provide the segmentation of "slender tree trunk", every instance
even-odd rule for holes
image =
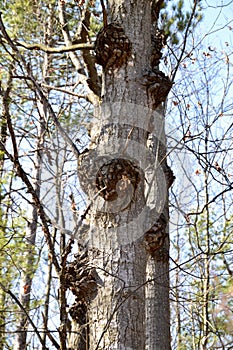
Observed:
[[[49,306],[51,290],[52,278],[52,267],[53,267],[52,263],[50,259],[48,259],[48,272],[45,295],[44,311],[42,315],[43,319],[43,324],[44,332],[42,335],[42,350],[46,350],[46,344],[48,327],[49,315]]]
[[[201,344],[202,350],[208,349],[209,335],[210,330],[209,328],[210,322],[209,307],[210,299],[209,301],[210,295],[210,260],[211,262],[210,253],[210,210],[208,205],[206,211],[206,219],[205,248],[204,246],[205,252],[204,256],[203,277],[203,305],[202,309],[203,329],[203,336],[201,340]],[[208,172],[209,170],[207,166],[204,171],[205,181],[205,203],[209,203],[209,185]],[[208,155],[208,148],[209,130],[206,131],[205,146],[205,154]],[[206,164],[208,164],[208,156],[206,156]]]
[[[96,117],[99,123],[92,138],[92,150],[83,158],[80,170],[80,180],[90,199],[90,205],[85,214],[86,222],[91,221],[88,240],[89,267],[91,271],[92,285],[87,277],[86,284],[82,285],[86,292],[83,296],[76,294],[78,299],[86,305],[88,328],[88,349],[169,350],[170,346],[168,257],[169,242],[167,228],[168,216],[167,201],[168,179],[171,173],[166,164],[166,152],[163,115],[156,109],[166,97],[171,86],[167,78],[157,69],[158,61],[152,65],[151,15],[152,9],[148,0],[136,1],[125,0],[117,1],[109,0],[108,5],[108,22],[97,36],[96,47],[97,60],[103,67],[102,105],[96,109]]]
[[[28,249],[25,254],[25,270],[22,272],[20,286],[20,293],[19,300],[26,310],[29,310],[30,305],[32,281],[34,272],[32,267],[34,262],[35,249],[38,218],[38,209],[35,204],[31,206],[31,217],[28,218],[28,224],[26,234],[26,240],[28,245]],[[46,121],[48,118],[48,113],[44,104],[38,95],[37,106],[38,114],[39,114],[37,131],[38,129],[37,140],[35,146],[34,168],[33,183],[35,192],[38,198],[40,198],[41,176],[43,151],[44,145],[44,140],[46,129]],[[27,336],[27,317],[21,311],[20,313],[14,346],[14,350],[26,350],[27,346],[26,342]],[[49,5],[49,12],[47,24],[45,25],[44,32],[44,38],[45,44],[50,45],[53,32],[53,5]],[[42,71],[44,81],[49,84],[48,73],[51,62],[50,56],[46,53],[44,56],[43,69],[43,73]],[[48,305],[45,306],[45,318],[46,316]],[[44,336],[43,340],[45,345],[46,340]],[[52,276],[48,276],[48,282],[51,277]],[[46,317],[44,321],[46,325]]]
[[[34,272],[35,247],[38,217],[37,209],[34,204],[31,209],[31,214],[28,218],[28,223],[26,231],[26,237],[27,249],[25,252],[25,264],[22,270],[21,275],[20,290],[19,301],[27,311],[30,307],[31,291],[32,283]],[[41,118],[38,127],[38,137],[36,147],[34,163],[35,165],[33,177],[34,189],[39,199],[40,194],[41,178],[41,172],[42,152],[44,140],[45,125],[44,124],[44,113],[45,113],[43,105],[38,101],[38,108]],[[27,316],[20,310],[14,345],[14,350],[26,350],[27,346]]]
[[[4,350],[4,347],[6,339],[5,333],[6,327],[6,311],[4,307],[6,300],[6,296],[5,292],[1,289],[0,290],[0,305],[1,309],[0,318],[0,350]],[[0,278],[2,277],[0,274]],[[1,265],[0,267],[1,269]]]
[[[0,309],[1,307],[0,314],[0,350],[3,350],[6,338],[5,334],[6,326],[6,313],[5,306],[6,298],[6,294],[4,290],[0,289]],[[4,223],[6,220],[4,216],[4,211],[2,203],[3,198],[4,198],[1,192],[2,190],[2,182],[4,179],[4,159],[5,155],[3,151],[1,151],[0,154],[0,214],[1,234],[3,239],[4,239],[5,233],[5,223]],[[7,130],[6,117],[6,113],[5,109],[8,108],[9,98],[9,94],[10,90],[5,92],[5,96],[3,98],[3,105],[2,118],[0,126],[0,140],[3,144],[5,146],[7,138]],[[4,274],[3,271],[4,266],[0,263],[0,280],[2,280]]]

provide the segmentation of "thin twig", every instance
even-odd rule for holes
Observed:
[[[60,348],[60,346],[54,338],[51,333],[48,329],[47,326],[44,331],[53,345],[55,346],[55,348],[59,350]],[[44,324],[45,324],[45,316],[43,312],[42,311],[42,316]]]
[[[43,345],[43,340],[40,334],[37,329],[37,328],[27,311],[16,296],[0,282],[0,286],[3,291],[11,296],[11,297],[16,303],[19,307],[24,313],[32,327],[33,327],[34,331],[38,338],[41,344]],[[49,350],[47,347],[46,350]]]
[[[72,91],[58,87],[49,85],[47,84],[41,83],[41,87],[42,86],[50,90],[54,90],[59,91],[65,93],[66,93],[75,97],[81,98],[89,101],[90,102],[87,95],[78,94]]]
[[[183,41],[183,45],[180,56],[177,61],[177,63],[174,71],[171,78],[171,81],[174,82],[175,77],[178,70],[183,57],[183,55],[185,51],[187,40],[189,32],[190,27],[195,13],[198,1],[196,0],[194,0],[194,4],[192,12],[188,23],[187,26],[184,37]]]
[[[34,202],[36,206],[42,222],[42,226],[48,246],[50,254],[51,254],[53,263],[57,272],[58,274],[60,270],[60,267],[54,252],[53,245],[50,235],[50,230],[49,232],[47,217],[44,211],[44,209],[27,175],[23,169],[18,159],[17,159],[10,154],[6,149],[3,143],[1,141],[0,143],[0,150],[3,151],[14,165],[18,175],[26,186],[27,186],[28,191],[32,196]]]

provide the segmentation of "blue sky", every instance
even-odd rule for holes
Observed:
[[[212,43],[218,48],[223,48],[226,42],[232,45],[233,39],[232,41],[233,35],[233,0],[202,0],[203,12],[203,19],[200,25],[200,30],[204,37],[207,33],[207,39]]]

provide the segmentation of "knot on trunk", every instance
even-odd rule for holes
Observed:
[[[127,61],[131,54],[132,47],[130,42],[128,38],[125,34],[124,29],[119,25],[115,23],[112,23],[101,29],[97,36],[95,45],[96,61],[98,64],[102,65],[104,69],[111,68],[120,68]]]
[[[64,278],[64,283],[66,288],[71,290],[73,294],[74,294],[76,298],[76,302],[82,301],[83,302],[88,302],[95,297],[97,292],[98,276],[96,270],[89,265],[87,254],[83,253],[82,255],[75,255],[75,259],[72,263],[67,264]]]
[[[83,301],[76,301],[69,309],[69,313],[72,319],[76,321],[77,323],[81,325],[85,325],[87,320],[87,307],[86,303],[83,303]]]
[[[82,159],[79,169],[79,173],[80,183],[85,192],[89,194],[96,206],[97,211],[111,213],[118,213],[127,209],[136,201],[137,190],[143,182],[144,176],[142,170],[137,166],[137,162],[133,159],[121,158],[116,153],[116,157],[107,155],[100,156],[96,150],[92,150],[92,152],[86,154]]]
[[[176,178],[171,168],[166,164],[166,166],[163,170],[166,178],[167,183],[167,187],[170,188],[175,180]]]
[[[148,252],[153,256],[154,252],[161,248],[164,244],[167,233],[166,231],[167,221],[164,215],[162,213],[159,218],[155,223],[144,235],[144,240],[145,246]]]
[[[106,163],[102,165],[98,172],[96,176],[96,186],[101,196],[107,201],[113,201],[119,198],[126,198],[130,199],[129,203],[131,202],[137,189],[138,185],[140,181],[140,175],[139,170],[136,165],[134,165],[132,161],[124,159],[119,158],[117,159],[113,159]]]
[[[172,86],[172,83],[168,77],[162,72],[158,70],[157,70],[152,72],[152,71],[147,73],[143,75],[142,81],[142,85],[146,86],[148,95],[152,100],[153,104],[153,108],[154,108],[158,107],[161,103],[165,101],[170,90]]]

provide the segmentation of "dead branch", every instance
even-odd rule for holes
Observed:
[[[42,44],[30,44],[23,42],[15,42],[16,45],[24,48],[30,50],[40,50],[46,53],[50,54],[63,53],[68,52],[72,52],[78,50],[93,50],[94,48],[94,44],[87,43],[77,44],[67,46],[55,47],[50,47],[46,45]]]
[[[84,85],[88,92],[89,100],[91,100],[93,104],[99,103],[98,102],[99,98],[90,88],[88,82],[88,78],[85,74],[81,74],[80,71],[82,71],[83,67],[83,66],[80,61],[80,59],[75,52],[70,51],[69,54],[70,59],[72,62],[74,66],[79,73],[79,78],[80,82]],[[64,41],[67,47],[70,47],[72,44],[71,36],[69,30],[69,28],[67,22],[66,13],[65,2],[59,1],[58,4],[59,4],[58,8],[59,14],[59,19],[61,27],[62,34],[64,39]]]

